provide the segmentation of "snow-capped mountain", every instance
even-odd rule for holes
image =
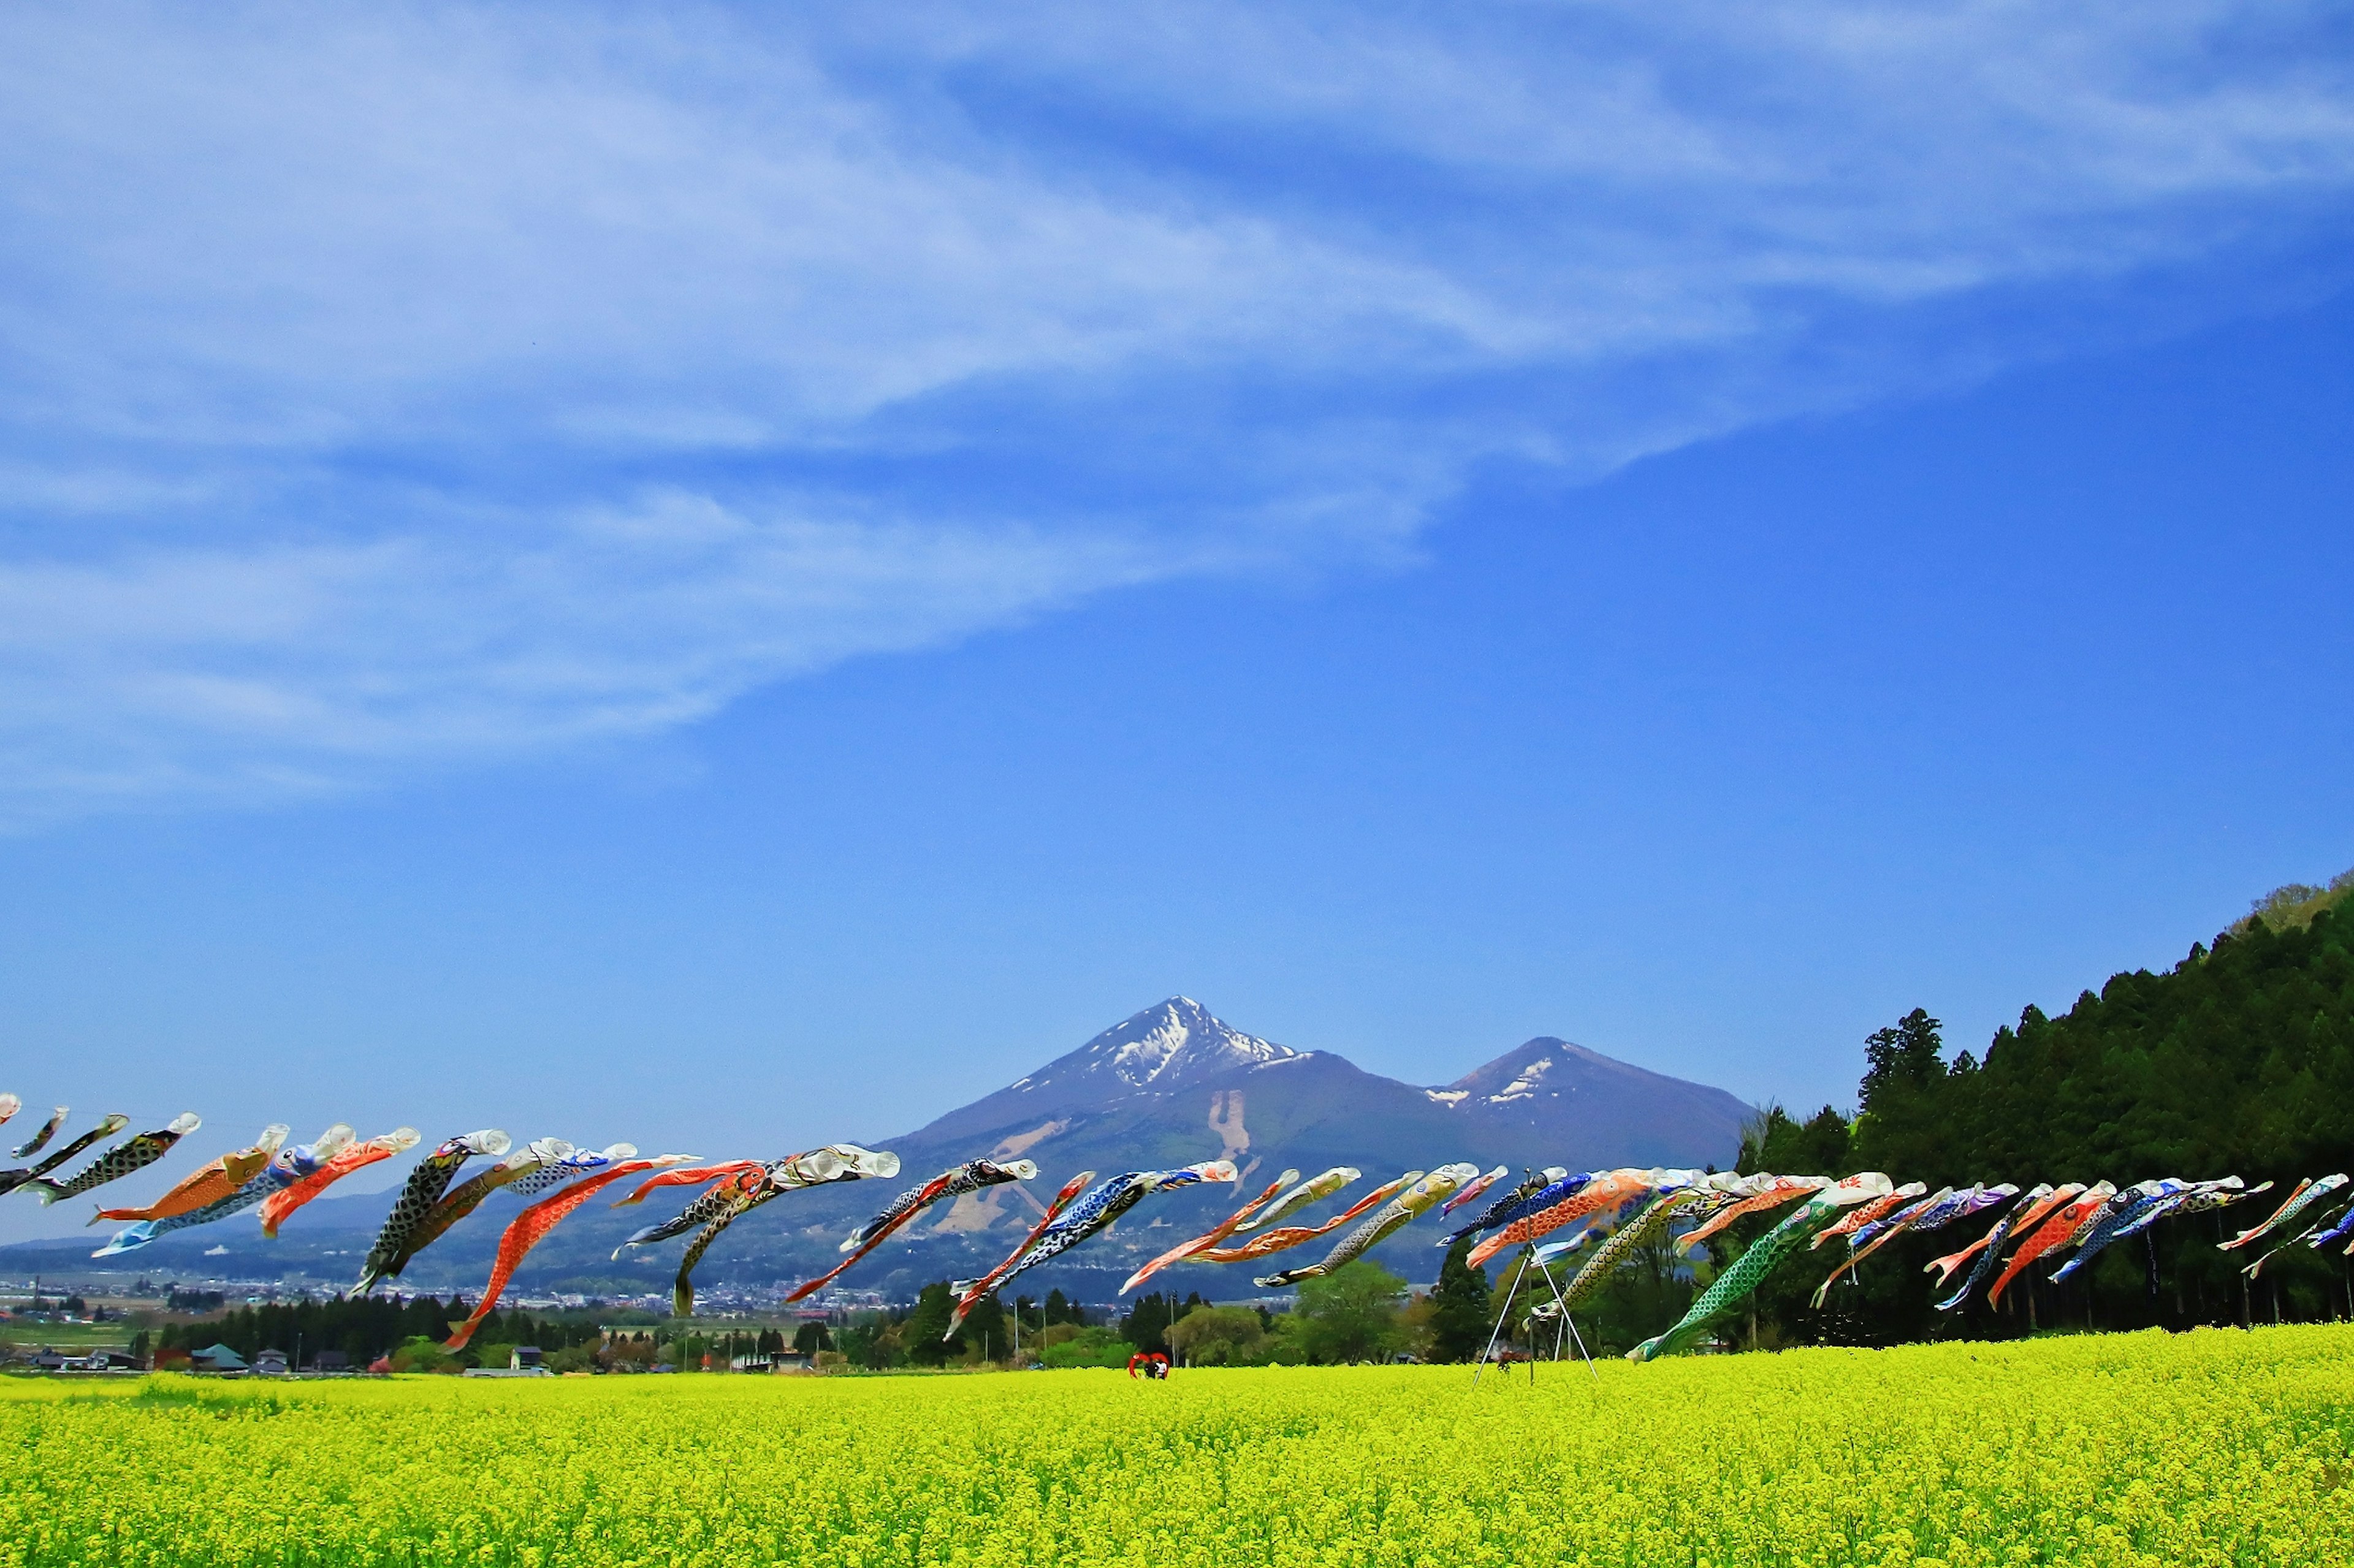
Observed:
[[[1295,1058],[1303,1054],[1233,1029],[1192,999],[1179,995],[1135,1015],[1004,1090],[1034,1107],[1058,1104],[1068,1098],[1116,1098],[1125,1092],[1164,1093],[1190,1086],[1215,1075]]]

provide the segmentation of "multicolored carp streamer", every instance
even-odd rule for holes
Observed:
[[[92,1145],[121,1131],[129,1122],[129,1117],[117,1113],[107,1117],[99,1125],[32,1167],[0,1171],[0,1193],[5,1193],[56,1169]]]
[[[2036,1259],[2055,1249],[2064,1247],[2075,1238],[2115,1193],[2115,1184],[2104,1181],[2083,1190],[2073,1198],[2054,1207],[2040,1228],[2026,1235],[1988,1292],[1988,1308],[1999,1307],[2000,1296],[2013,1279]]]
[[[163,1128],[139,1134],[112,1149],[67,1181],[58,1182],[36,1176],[23,1184],[35,1192],[44,1205],[83,1192],[133,1173],[161,1159],[179,1139],[201,1125],[201,1118],[192,1112],[184,1112]]]
[[[2345,1173],[2337,1173],[2316,1180],[2303,1180],[2273,1215],[2260,1224],[2243,1231],[2231,1240],[2219,1244],[2219,1249],[2228,1251],[2242,1248],[2283,1225],[2330,1192],[2346,1184],[2349,1179]]]
[[[1860,1265],[1887,1241],[1914,1228],[1918,1222],[1935,1216],[1952,1217],[1959,1213],[1962,1203],[1978,1192],[1977,1187],[1957,1191],[1948,1186],[1925,1197],[1915,1192],[1909,1201],[1869,1224],[1848,1231],[1849,1255],[1819,1285],[1810,1305],[1819,1310],[1839,1278],[1859,1268]],[[1819,1247],[1825,1235],[1819,1232],[1811,1245]]]
[[[770,1184],[764,1168],[729,1177],[723,1186],[732,1196],[718,1214],[706,1224],[686,1248],[674,1278],[673,1311],[675,1317],[692,1317],[695,1302],[691,1274],[709,1248],[736,1220],[758,1203]]]
[[[1817,1192],[1832,1184],[1831,1178],[1818,1176],[1775,1176],[1766,1178],[1761,1191],[1726,1205],[1677,1242],[1677,1248],[1689,1255],[1709,1239],[1750,1214],[1767,1212]]]
[[[49,1118],[28,1140],[12,1151],[12,1158],[27,1159],[39,1152],[61,1127],[69,1114],[69,1107],[58,1105]],[[0,1116],[0,1121],[7,1120],[7,1117]]]
[[[116,1234],[91,1256],[103,1257],[133,1250],[173,1231],[212,1223],[255,1205],[314,1172],[352,1140],[353,1131],[346,1124],[337,1124],[328,1128],[313,1144],[280,1148],[261,1171],[234,1192],[203,1207],[166,1217],[133,1223]]]
[[[1479,1267],[1500,1251],[1542,1238],[1576,1219],[1614,1208],[1663,1182],[1659,1171],[1626,1169],[1596,1174],[1573,1194],[1544,1208],[1515,1219],[1477,1244],[1468,1255],[1468,1266]]]
[[[1726,1312],[1754,1290],[1771,1269],[1819,1229],[1835,1221],[1843,1211],[1888,1194],[1893,1184],[1880,1172],[1862,1172],[1820,1187],[1796,1211],[1748,1248],[1705,1289],[1674,1327],[1628,1351],[1628,1361],[1649,1361],[1681,1350],[1696,1340],[1711,1321]]]
[[[853,1232],[841,1245],[840,1250],[849,1255],[832,1270],[800,1286],[783,1298],[787,1304],[798,1301],[823,1287],[869,1255],[925,1210],[937,1203],[993,1186],[1034,1179],[1038,1172],[1033,1161],[1018,1159],[1003,1164],[983,1159],[970,1161],[938,1175],[928,1182],[902,1193],[885,1210]]]
[[[695,1298],[692,1277],[694,1268],[716,1238],[745,1213],[787,1192],[815,1185],[875,1177],[886,1178],[897,1175],[901,1163],[896,1152],[872,1150],[854,1144],[838,1142],[768,1163],[756,1173],[739,1179],[744,1184],[737,1196],[706,1225],[687,1250],[674,1279],[673,1311],[680,1317],[693,1316]]]
[[[727,1209],[742,1192],[747,1178],[764,1177],[764,1164],[757,1160],[737,1160],[668,1173],[678,1178],[675,1182],[660,1178],[641,1184],[631,1193],[610,1205],[616,1208],[640,1202],[649,1192],[661,1185],[683,1185],[717,1179],[677,1214],[631,1233],[610,1255],[617,1261],[628,1247],[651,1245],[705,1225]]]
[[[1193,1255],[1193,1261],[1219,1264],[1255,1261],[1310,1241],[1356,1221],[1422,1178],[1424,1171],[1410,1171],[1368,1192],[1350,1208],[1315,1225],[1289,1226],[1255,1232],[1241,1246],[1206,1249]]]
[[[1938,1210],[1941,1206],[1953,1204],[1977,1189],[1972,1188],[1957,1189],[1948,1186],[1914,1199],[1884,1216],[1850,1233],[1848,1238],[1850,1255],[1872,1245],[1884,1235],[1910,1228],[1914,1221]]]
[[[1830,1240],[1852,1236],[1861,1230],[1921,1198],[1927,1191],[1925,1182],[1907,1182],[1847,1213],[1835,1224],[1815,1234],[1809,1240],[1809,1250],[1819,1249]]]
[[[616,1142],[599,1151],[567,1146],[567,1151],[508,1184],[507,1190],[516,1197],[530,1199],[582,1175],[603,1171],[619,1161],[633,1159],[639,1154],[636,1145],[626,1142]]]
[[[1308,1278],[1325,1277],[1346,1266],[1384,1239],[1430,1209],[1479,1174],[1479,1167],[1467,1163],[1451,1163],[1434,1170],[1382,1206],[1337,1244],[1320,1263],[1258,1278],[1254,1282],[1262,1288],[1282,1287]]]
[[[357,1143],[348,1143],[311,1172],[264,1199],[259,1211],[262,1235],[274,1239],[283,1220],[347,1174],[415,1147],[421,1138],[415,1128],[404,1127]]]
[[[2122,1226],[2116,1239],[2123,1240],[2165,1218],[2179,1217],[2218,1210],[2252,1198],[2272,1189],[2274,1182],[2267,1181],[2247,1189],[2240,1177],[2231,1176],[2217,1181],[2197,1183],[2189,1191],[2169,1199]]]
[[[1575,1194],[1600,1172],[1569,1172],[1564,1168],[1552,1167],[1531,1176],[1497,1200],[1469,1223],[1442,1235],[1436,1245],[1442,1248],[1452,1246],[1458,1241],[1526,1217]]]
[[[1509,1172],[1509,1167],[1499,1165],[1468,1183],[1438,1208],[1438,1213],[1443,1216],[1477,1200],[1485,1193],[1503,1176]]]
[[[2341,1211],[2335,1205],[2324,1205],[2324,1215],[2293,1237],[2271,1247],[2253,1263],[2243,1267],[2243,1272],[2252,1280],[2259,1277],[2264,1267],[2275,1256],[2300,1243],[2308,1243],[2327,1226],[2333,1227],[2343,1218],[2354,1218],[2354,1205]]]
[[[610,1183],[644,1171],[693,1162],[694,1155],[673,1154],[651,1159],[624,1160],[535,1202],[517,1214],[502,1234],[492,1272],[481,1299],[470,1317],[453,1327],[445,1347],[453,1351],[463,1350],[482,1320],[488,1317],[525,1257],[559,1222]]]
[[[2319,1231],[2309,1239],[2306,1245],[2312,1249],[2318,1250],[2331,1245],[2354,1234],[2354,1208],[2349,1208],[2340,1219],[2326,1230]]]
[[[1026,1236],[996,1266],[976,1279],[953,1282],[950,1289],[958,1298],[951,1319],[951,1334],[976,1303],[992,1291],[1019,1266],[1031,1249],[1065,1214],[1096,1176],[1093,1171],[1083,1171],[1066,1181],[1049,1203]]]
[[[99,1209],[89,1223],[159,1220],[199,1209],[239,1191],[269,1164],[292,1129],[283,1124],[273,1124],[263,1130],[255,1145],[217,1157],[182,1181],[152,1203],[135,1208]]]
[[[1998,1253],[2011,1233],[2025,1234],[2032,1230],[2052,1211],[2083,1192],[2082,1183],[2067,1183],[2056,1189],[2045,1182],[2030,1191],[2025,1208],[2018,1210],[1970,1245],[1925,1265],[1924,1271],[1938,1274],[1934,1288],[1943,1288],[1964,1263],[1987,1252]]]
[[[1119,1291],[1123,1296],[1162,1268],[1208,1250],[1231,1235],[1249,1216],[1288,1186],[1299,1181],[1298,1169],[1287,1169],[1277,1180],[1207,1233],[1174,1246],[1137,1269],[1122,1285]]]
[[[2048,1184],[2041,1184],[2031,1192],[2026,1209],[2015,1209],[1999,1219],[1984,1238],[1951,1258],[1957,1261],[1975,1254],[1978,1260],[1956,1290],[1934,1305],[1935,1311],[1949,1312],[1961,1306],[1995,1266],[2006,1241],[2014,1229],[2021,1229],[2046,1212],[2045,1201],[2052,1194]],[[1938,1283],[1941,1287],[1957,1264],[1942,1258],[1927,1266],[1933,1269],[1945,1264],[1946,1269]]]
[[[1812,1304],[1819,1309],[1837,1278],[1857,1268],[1871,1254],[1900,1234],[1931,1232],[2009,1201],[2019,1193],[2015,1184],[2005,1183],[1993,1186],[1979,1185],[1957,1191],[1950,1189],[1918,1202],[1880,1222],[1857,1232],[1850,1238],[1850,1255],[1817,1289]]]
[[[1663,1191],[1627,1223],[1619,1226],[1560,1292],[1557,1300],[1542,1304],[1552,1310],[1544,1315],[1547,1319],[1576,1308],[1590,1294],[1607,1281],[1635,1251],[1661,1236],[1677,1217],[1704,1201],[1711,1193],[1706,1185],[1693,1184]]]
[[[1238,1174],[1233,1161],[1221,1159],[1166,1171],[1122,1172],[1100,1182],[1069,1207],[1068,1211],[1041,1231],[1017,1261],[997,1277],[998,1286],[1099,1234],[1149,1194],[1203,1182],[1233,1182]],[[960,1298],[949,1330],[951,1337],[980,1296]]]
[[[363,1271],[353,1293],[364,1296],[390,1273],[404,1255],[408,1243],[451,1182],[459,1168],[475,1155],[503,1156],[512,1145],[508,1135],[499,1129],[483,1129],[448,1139],[413,1167],[364,1262]]]
[[[493,1166],[449,1188],[433,1204],[404,1243],[387,1271],[387,1277],[398,1277],[415,1255],[431,1245],[457,1223],[474,1211],[493,1192],[511,1185],[569,1153],[573,1146],[562,1139],[542,1139],[509,1152]]]
[[[1293,1187],[1265,1209],[1255,1213],[1238,1228],[1236,1234],[1246,1234],[1264,1232],[1278,1222],[1322,1199],[1333,1195],[1361,1178],[1362,1173],[1356,1167],[1335,1166]]]
[[[2084,1267],[2124,1234],[2128,1223],[2143,1217],[2153,1217],[2166,1202],[2187,1193],[2194,1184],[2187,1181],[2170,1178],[2144,1181],[2115,1193],[2084,1229],[2074,1255],[2050,1276],[2052,1283],[2060,1283]]]

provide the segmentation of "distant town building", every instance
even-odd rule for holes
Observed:
[[[221,1343],[191,1352],[191,1370],[221,1373],[241,1373],[249,1370],[247,1361],[232,1348]]]
[[[285,1375],[291,1371],[287,1352],[273,1349],[264,1349],[257,1353],[251,1364],[251,1372],[257,1375]]]

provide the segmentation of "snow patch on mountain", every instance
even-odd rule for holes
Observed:
[[[1516,1077],[1500,1093],[1488,1097],[1489,1103],[1500,1106],[1515,1100],[1533,1098],[1538,1086],[1545,1074],[1553,1065],[1551,1057],[1540,1057],[1525,1065]]]

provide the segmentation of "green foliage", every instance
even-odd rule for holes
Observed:
[[[1112,1330],[1100,1326],[1080,1328],[1071,1338],[1048,1345],[1038,1357],[1048,1367],[1061,1369],[1086,1367],[1126,1367],[1139,1347],[1117,1336]]]
[[[1850,1128],[1848,1120],[1829,1105],[1802,1124],[1790,1118],[1778,1105],[1769,1107],[1744,1129],[1735,1170],[1739,1172],[1818,1173],[1846,1171],[1850,1158]]]
[[[417,1336],[406,1341],[392,1353],[391,1369],[397,1372],[455,1372],[461,1367],[459,1359],[445,1349],[438,1340],[426,1336]]]
[[[806,1355],[836,1349],[825,1322],[813,1320],[801,1323],[792,1340],[792,1348],[796,1352]],[[763,1344],[760,1348],[764,1351],[772,1351],[778,1347]]]
[[[1169,1351],[1189,1366],[1257,1364],[1267,1357],[1270,1338],[1258,1312],[1247,1307],[1221,1307],[1204,1304],[1193,1308],[1166,1330]]]
[[[2254,902],[2250,915],[2231,927],[2233,935],[2243,934],[2259,919],[2275,933],[2306,927],[2317,913],[2343,906],[2354,893],[2354,869],[2338,874],[2326,887],[2297,884],[2285,885]]]
[[[941,1366],[952,1352],[962,1350],[961,1337],[949,1338],[949,1330],[955,1302],[948,1282],[937,1281],[923,1287],[915,1308],[901,1327],[900,1347],[907,1361],[921,1366]]]
[[[1348,1363],[1385,1361],[1402,1348],[1405,1338],[1399,1307],[1406,1281],[1369,1259],[1358,1259],[1329,1276],[1301,1281],[1293,1310],[1278,1321],[1285,1359],[1318,1363]]]

